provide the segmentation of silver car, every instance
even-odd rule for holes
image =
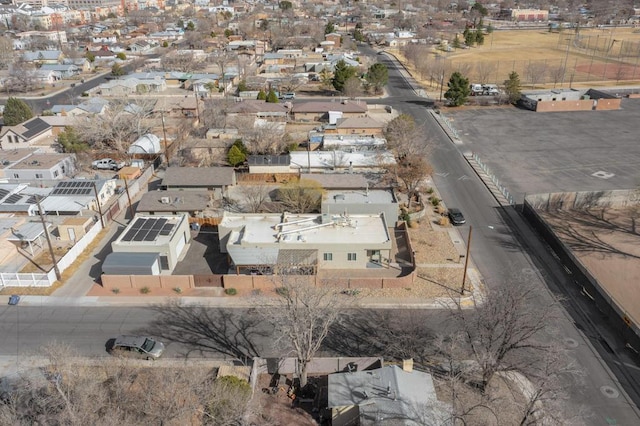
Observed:
[[[165,350],[165,345],[149,337],[139,336],[133,336],[121,335],[116,338],[111,349],[111,353],[118,356],[122,356],[140,358],[151,360],[159,358]]]

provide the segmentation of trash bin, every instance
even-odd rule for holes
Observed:
[[[20,296],[18,295],[11,295],[9,298],[9,305],[16,305],[18,304],[20,300]]]

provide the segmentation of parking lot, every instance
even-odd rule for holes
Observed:
[[[443,113],[449,118],[463,143],[458,148],[463,152],[475,152],[479,157],[520,204],[525,194],[549,192],[633,188],[639,186],[640,150],[637,126],[637,121],[640,116],[640,99],[626,99],[622,100],[622,109],[615,111],[602,111],[537,113],[512,107],[498,108],[450,109]]]

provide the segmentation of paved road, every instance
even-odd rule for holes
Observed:
[[[515,285],[534,286],[539,289],[538,297],[540,302],[546,304],[566,296],[568,300],[563,305],[564,316],[554,326],[554,331],[567,346],[586,375],[582,384],[573,383],[571,387],[572,405],[584,404],[592,408],[594,415],[584,422],[588,424],[640,424],[636,404],[640,401],[638,369],[636,362],[624,349],[624,343],[616,340],[615,333],[607,324],[598,322],[599,314],[593,306],[588,305],[560,264],[550,255],[550,251],[511,207],[503,209],[478,179],[462,155],[468,147],[454,145],[426,109],[428,102],[408,94],[407,87],[395,88],[398,83],[408,84],[389,55],[381,55],[390,70],[389,98],[382,100],[402,112],[411,114],[419,122],[425,123],[425,137],[435,145],[431,159],[435,172],[434,180],[446,205],[462,208],[467,218],[467,225],[460,229],[465,236],[469,225],[473,226],[471,252],[472,258],[489,286],[497,282],[511,282]],[[518,162],[507,162],[503,167],[510,167],[512,173],[516,173],[523,159]],[[536,275],[524,283],[519,277],[532,273]],[[629,401],[620,391],[624,388],[635,402]],[[499,121],[493,124],[495,133],[501,132]],[[607,391],[615,388],[615,398]],[[474,120],[470,115],[467,120]]]

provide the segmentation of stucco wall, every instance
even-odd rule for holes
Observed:
[[[150,289],[159,288],[194,288],[194,283],[193,276],[187,275],[180,275],[170,276],[166,275],[154,276],[132,275],[101,275],[101,281],[103,287],[110,290],[117,288],[118,289],[132,288],[139,289],[145,287]]]
[[[536,112],[549,112],[572,111],[591,111],[593,108],[594,100],[588,99],[589,100],[566,101],[543,101],[537,103]]]

